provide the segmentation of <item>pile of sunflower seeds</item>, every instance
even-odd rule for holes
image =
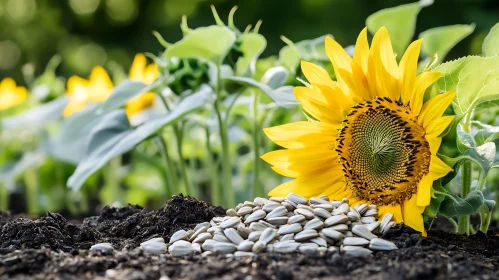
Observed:
[[[372,250],[394,250],[398,247],[392,242],[377,237],[376,234],[384,234],[395,224],[392,220],[393,215],[388,213],[383,216],[381,221],[377,221],[378,214],[376,205],[360,204],[350,207],[346,198],[341,201],[330,201],[326,196],[308,199],[294,194],[289,194],[286,198],[274,197],[268,199],[257,197],[253,202],[247,201],[238,205],[233,209],[227,210],[225,217],[215,217],[209,222],[200,223],[192,230],[187,231],[181,230],[173,234],[169,242],[168,251],[172,256],[184,256],[197,253],[208,255],[216,252],[231,257],[253,256],[264,251],[270,252],[287,253],[296,252],[309,253],[342,252],[349,255],[358,256],[368,256],[372,254]]]

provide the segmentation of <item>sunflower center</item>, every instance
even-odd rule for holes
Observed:
[[[428,173],[431,156],[429,145],[425,138],[425,131],[418,123],[416,119],[410,115],[409,109],[402,104],[385,97],[355,105],[344,121],[344,125],[340,132],[336,150],[339,154],[347,183],[357,198],[380,205],[399,204],[408,199],[417,191],[417,186],[422,177]]]

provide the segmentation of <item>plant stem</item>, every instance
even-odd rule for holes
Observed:
[[[226,207],[231,207],[235,206],[235,198],[234,191],[232,187],[232,168],[230,160],[230,155],[227,125],[223,118],[221,110],[221,97],[223,88],[220,70],[219,65],[217,68],[217,82],[215,92],[216,90],[216,98],[214,106],[218,122],[222,148],[222,182],[225,196],[224,205]]]
[[[109,163],[104,173],[106,188],[108,188],[110,196],[110,200],[106,203],[111,204],[118,202],[120,205],[124,201],[123,197],[123,193],[121,189],[119,177],[119,170],[121,166],[121,156],[112,159]]]
[[[221,186],[218,181],[218,172],[217,165],[213,159],[213,151],[210,140],[210,133],[209,128],[205,125],[206,141],[206,149],[207,153],[206,160],[208,167],[210,170],[211,185],[210,183],[211,191],[211,199],[213,204],[218,206],[222,204],[223,197],[221,196],[222,192]]]
[[[154,138],[156,144],[163,160],[165,164],[165,171],[167,179],[167,184],[166,193],[168,197],[172,196],[172,195],[176,194],[177,179],[175,169],[174,171],[174,166],[168,153],[168,149],[166,144],[163,139],[161,135],[156,135]]]
[[[182,146],[183,136],[182,129],[176,124],[174,124],[173,127],[176,139],[176,145],[180,163],[180,170],[183,178],[185,189],[185,194],[187,194],[191,195],[195,197],[198,197],[198,192],[191,187],[190,181],[188,176],[187,169],[184,157],[183,158]]]
[[[461,196],[464,200],[470,192],[471,191],[472,173],[472,166],[470,161],[465,161],[462,166],[462,187]],[[467,215],[458,217],[458,233],[463,234],[469,234],[470,216]]]
[[[251,113],[252,129],[253,151],[254,156],[253,163],[253,176],[252,181],[253,197],[265,196],[265,191],[262,185],[259,181],[259,175],[260,155],[259,148],[260,144],[259,140],[260,136],[260,131],[258,119],[258,104],[259,100],[258,97],[258,93],[256,90],[252,90],[253,104],[252,103]]]
[[[6,187],[3,183],[0,183],[0,211],[7,211],[9,207],[9,192]],[[7,147],[3,147],[2,136],[2,128],[3,116],[3,112],[0,112],[0,164],[3,164],[4,156],[4,149]]]
[[[38,201],[37,202],[38,194],[38,181],[36,169],[35,170],[32,166],[25,171],[24,181],[25,181],[26,190],[25,188],[26,193],[27,209],[29,214],[38,214],[39,212]]]

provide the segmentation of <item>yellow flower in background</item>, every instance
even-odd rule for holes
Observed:
[[[4,78],[0,84],[0,111],[5,110],[18,105],[22,103],[27,99],[28,93],[27,89],[21,86],[17,86],[15,81],[10,78]]]
[[[273,142],[287,149],[270,152],[262,156],[278,174],[296,179],[280,185],[270,192],[271,196],[285,196],[291,192],[307,197],[326,195],[333,199],[349,198],[350,203],[369,203],[378,205],[378,213],[381,218],[387,212],[393,213],[396,222],[401,222],[425,234],[422,213],[431,200],[433,181],[443,177],[452,169],[436,156],[442,140],[439,136],[453,120],[454,116],[442,116],[455,96],[455,91],[439,94],[423,104],[424,91],[440,78],[441,72],[423,72],[417,76],[417,64],[422,40],[417,40],[410,45],[398,64],[395,58],[387,29],[383,27],[375,35],[369,48],[366,28],[359,35],[352,59],[336,41],[328,37],[325,42],[326,52],[333,65],[338,82],[333,81],[323,68],[307,62],[302,62],[302,70],[310,85],[295,88],[294,93],[306,112],[318,121],[302,121],[265,129],[265,133]]]
[[[110,95],[114,87],[112,82],[108,74],[104,68],[100,66],[97,66],[92,69],[89,79],[87,80],[77,76],[70,77],[67,84],[67,89],[66,93],[70,100],[63,112],[64,117],[68,117],[75,113],[84,110],[89,103],[96,102],[104,102]]]
[[[147,85],[149,85],[155,81],[159,75],[159,72],[155,63],[147,65],[146,57],[140,53],[135,56],[134,60],[130,69],[129,76],[130,80],[137,81],[141,82]],[[151,92],[146,92],[130,100],[126,106],[127,117],[131,118],[134,115],[151,106],[155,98],[155,94]]]

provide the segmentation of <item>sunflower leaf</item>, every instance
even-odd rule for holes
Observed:
[[[69,100],[67,96],[63,95],[63,96],[41,105],[35,107],[21,114],[16,115],[11,117],[4,118],[1,123],[0,127],[5,130],[18,129],[28,127],[39,127],[51,121],[57,120],[61,119],[63,111]]]
[[[241,36],[242,43],[241,41],[240,51],[242,52],[243,56],[238,59],[235,67],[237,76],[244,76],[248,77],[253,76],[256,70],[256,62],[258,58],[265,49],[267,44],[266,39],[262,35],[253,33],[249,33]]]
[[[484,204],[484,197],[482,192],[478,190],[474,190],[469,193],[465,199],[451,193],[447,193],[452,197],[446,197],[442,202],[440,206],[439,213],[447,217],[470,215],[476,213],[479,208]]]
[[[291,73],[295,73],[300,63],[300,60],[305,60],[315,62],[319,61],[323,61],[327,62],[329,60],[325,52],[324,41],[327,36],[334,37],[331,35],[324,35],[314,39],[300,41],[291,45],[284,46],[279,52],[279,60],[280,64],[288,69]]]
[[[433,182],[433,184],[432,189],[439,192],[440,193],[434,193],[434,197],[432,197],[432,198],[429,205],[425,208],[424,215],[433,218],[438,214],[439,209],[442,202],[445,198],[446,197],[444,193],[448,192],[442,187],[441,180],[437,180]]]
[[[499,23],[498,23],[493,26],[488,34],[484,40],[482,47],[482,51],[484,56],[495,56],[499,55]]]
[[[126,79],[114,88],[110,96],[105,102],[101,104],[98,110],[98,114],[109,112],[115,109],[117,109],[127,104],[128,101],[137,96],[143,93],[150,91],[154,88],[162,81],[158,80],[150,85],[146,85],[141,82],[133,81]]]
[[[421,50],[428,57],[433,57],[436,53],[438,58],[437,63],[441,63],[444,59],[448,52],[458,43],[473,32],[475,26],[474,24],[468,25],[463,25],[459,24],[457,25],[443,26],[429,29],[419,34],[419,38],[423,39]]]
[[[491,142],[497,139],[499,139],[499,126],[493,126],[486,124],[480,123],[480,124],[482,128],[477,131],[474,136],[474,139],[477,144],[478,145],[482,145],[488,142]]]
[[[474,108],[479,104],[485,102],[499,99],[499,64],[499,56],[493,57],[488,57],[468,56],[456,60],[441,64],[433,69],[436,71],[442,72],[443,76],[436,82],[437,88],[441,91],[455,90],[457,94],[452,103],[454,109],[457,114],[465,114],[469,120]]]
[[[458,124],[457,129],[457,135],[460,143],[467,147],[468,148],[475,148],[477,145],[474,140],[473,136],[468,133],[464,131],[461,124]]]
[[[394,7],[383,9],[374,13],[367,18],[366,25],[370,33],[374,35],[381,27],[385,26],[390,34],[394,51],[401,57],[414,35],[417,16],[422,7],[432,3],[426,3],[429,1],[421,1],[413,3],[401,5]]]

